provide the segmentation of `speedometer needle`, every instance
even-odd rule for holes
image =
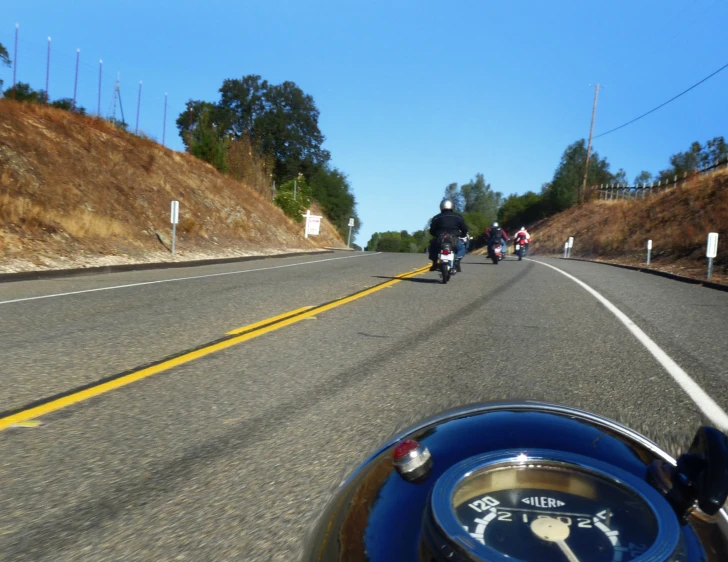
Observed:
[[[565,541],[568,537],[570,533],[569,527],[563,522],[557,519],[546,517],[533,520],[530,526],[533,533],[541,539],[550,542],[554,542],[562,551],[569,562],[580,562]]]

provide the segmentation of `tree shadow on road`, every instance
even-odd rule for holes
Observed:
[[[498,264],[493,264],[490,260],[486,262],[471,262],[465,263],[463,264],[469,266],[472,265],[496,265]],[[517,260],[501,260],[504,261],[509,261],[507,262],[515,261],[519,261]]]
[[[441,279],[437,278],[408,277],[406,278],[386,276],[372,276],[377,279],[396,280],[405,281],[419,283],[426,283],[424,284],[433,283],[442,283]]]

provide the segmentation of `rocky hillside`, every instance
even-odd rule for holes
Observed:
[[[293,221],[267,199],[240,183],[222,175],[210,166],[188,155],[167,149],[153,141],[121,131],[108,122],[44,106],[0,100],[0,271],[169,260],[170,202],[175,199],[180,201],[176,260],[239,255],[265,254],[345,245],[331,224],[323,220],[321,236],[304,239],[302,224]]]
[[[703,277],[706,271],[706,239],[709,232],[719,232],[718,256],[715,261],[715,280],[728,282],[728,171],[724,168],[714,173],[694,177],[681,186],[649,197],[643,200],[595,201],[574,207],[534,225],[531,230],[533,237],[533,251],[543,254],[561,254],[567,236],[575,236],[573,256],[644,266],[647,240],[653,240],[652,267],[688,276]]]

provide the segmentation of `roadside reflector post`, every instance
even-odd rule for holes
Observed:
[[[707,277],[709,280],[712,276],[713,262],[713,258],[717,257],[718,237],[718,233],[714,232],[708,233],[707,244],[706,256],[708,259],[708,270]]]
[[[179,201],[175,200],[171,202],[171,215],[172,233],[171,252],[173,256],[175,254],[176,244],[176,226],[178,222],[179,216]]]
[[[573,247],[574,237],[569,237],[568,240],[567,244],[568,248],[568,253],[567,257],[570,258],[571,256],[572,249]]]
[[[307,240],[309,233],[309,223],[311,214],[310,209],[306,211],[305,220],[305,237]],[[295,179],[294,181],[294,188],[295,186]]]
[[[351,248],[351,241],[352,229],[355,223],[354,217],[350,218],[348,223],[349,229],[347,247]]]
[[[567,258],[568,250],[568,242],[565,242],[564,247],[564,258]]]
[[[647,262],[646,260],[647,265],[650,265],[651,259],[652,241],[651,239],[647,241]]]

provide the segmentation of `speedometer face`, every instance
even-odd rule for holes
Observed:
[[[630,484],[600,472],[560,461],[541,459],[537,461],[495,463],[449,476],[442,485],[437,484],[435,495],[446,501],[438,515],[449,510],[449,518],[437,517],[456,526],[461,545],[471,545],[480,560],[508,558],[527,562],[628,562],[635,560],[665,560],[675,546],[679,532],[677,522],[666,503],[667,514],[655,508],[655,501],[663,500],[651,489],[634,477]],[[666,527],[676,536],[665,541]]]
[[[520,560],[532,560],[562,562],[567,559],[561,542],[572,551],[577,560],[597,562],[627,562],[644,553],[657,537],[657,523],[650,509],[638,498],[618,487],[594,477],[546,468],[525,468],[519,467],[496,470],[464,485],[465,491],[456,492],[457,504],[453,506],[458,520],[474,539],[502,553]],[[557,540],[550,539],[567,535]]]

